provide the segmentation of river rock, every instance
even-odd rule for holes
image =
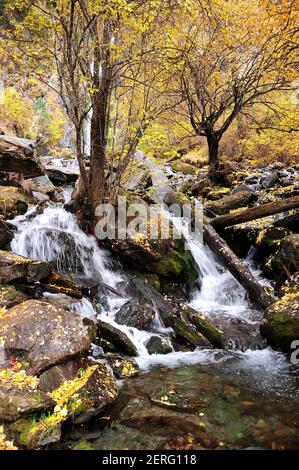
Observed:
[[[196,167],[185,162],[180,159],[178,159],[176,160],[170,164],[173,170],[177,172],[182,173],[186,175],[193,175],[197,173],[197,169]]]
[[[262,188],[267,189],[274,187],[278,182],[279,180],[279,174],[277,171],[273,171],[275,172],[272,172],[263,178],[260,181]]]
[[[53,196],[56,190],[56,188],[51,181],[47,175],[46,175],[30,179],[30,186],[32,191],[36,191],[37,192],[42,193],[51,197]]]
[[[147,342],[145,345],[150,355],[151,354],[167,354],[173,351],[173,346],[172,348],[171,342],[168,338],[164,338],[160,336],[152,336]]]
[[[197,197],[198,196],[204,195],[208,193],[213,185],[213,184],[210,179],[206,176],[201,178],[196,182],[192,185],[191,189],[192,195]]]
[[[287,294],[267,309],[260,327],[261,334],[267,339],[269,344],[275,348],[288,352],[292,351],[292,342],[299,339],[299,294],[295,292]]]
[[[115,377],[119,379],[124,379],[129,378],[135,376],[139,373],[139,369],[138,365],[134,360],[122,357],[117,355],[111,354],[107,354],[105,357],[112,369]]]
[[[146,330],[150,325],[154,319],[155,313],[151,304],[137,301],[139,299],[133,299],[123,305],[116,315],[115,320],[118,324],[121,324],[137,328],[137,329]]]
[[[49,178],[52,182],[53,183],[59,185],[63,184],[76,182],[80,174],[79,169],[70,169],[66,167],[61,166],[57,167],[50,165],[52,164],[47,164],[49,165],[46,165],[46,171]]]
[[[126,334],[110,324],[101,320],[98,323],[98,336],[111,343],[120,351],[130,356],[137,356],[137,349],[133,343]]]
[[[27,296],[21,292],[17,291],[14,286],[10,285],[3,285],[5,286],[0,286],[0,309],[3,308],[10,308],[26,300],[27,300]]]
[[[13,238],[14,234],[14,226],[9,224],[8,223],[1,220],[0,221],[0,248],[1,248],[10,243]]]
[[[65,361],[80,354],[86,353],[91,347],[91,344],[94,338],[94,331],[90,322],[86,326],[81,317],[62,308],[57,307],[50,303],[44,301],[34,300],[29,300],[3,312],[0,318],[0,333],[5,343],[6,361],[13,359],[17,359],[23,363],[26,363],[26,368],[29,372],[34,374],[39,373],[53,365],[59,362]]]
[[[299,234],[294,234],[289,236],[288,236],[281,241],[280,246],[280,254],[282,259],[284,263],[291,272],[295,272],[299,270]]]
[[[14,187],[10,186],[0,186],[0,216],[2,215],[4,219],[8,218],[12,218],[19,214],[23,214],[27,211],[28,207],[28,201],[25,195],[21,192],[19,188]]]
[[[35,141],[30,140],[7,135],[0,135],[0,171],[16,173],[21,173],[26,178],[36,177],[44,174],[44,170],[38,156]]]
[[[23,370],[16,372],[11,369],[6,370],[0,370],[0,420],[11,422],[16,420],[23,415],[33,414],[49,408],[55,404],[48,395],[39,390],[38,383],[38,379],[34,377],[26,375]]]
[[[227,213],[232,210],[247,206],[257,200],[257,194],[250,192],[239,192],[237,193],[228,195],[220,199],[215,202],[208,203],[205,207],[208,211],[218,215],[222,215]]]
[[[17,279],[25,279],[29,282],[34,282],[39,281],[47,277],[51,274],[52,268],[52,263],[44,261],[36,260],[23,257],[7,251],[0,250],[0,284],[5,284]]]

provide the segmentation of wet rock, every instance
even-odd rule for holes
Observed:
[[[137,299],[133,299],[123,305],[116,315],[115,320],[118,324],[126,325],[137,328],[137,329],[146,330],[150,325],[154,319],[155,313],[151,304],[147,303],[140,303]]]
[[[0,135],[0,171],[16,173],[22,173],[26,179],[42,175],[44,174],[44,170],[37,154],[36,145],[34,141],[28,139],[24,139],[13,136],[5,135]]]
[[[294,213],[285,217],[274,222],[274,225],[280,227],[284,227],[290,230],[295,232],[299,232],[299,211],[295,211]]]
[[[21,192],[18,188],[9,186],[0,186],[0,214],[5,218],[11,218],[19,214],[23,214],[27,211],[28,207],[28,201],[25,195],[21,193]]]
[[[195,347],[208,348],[212,348],[211,344],[203,335],[203,334],[198,331],[195,326],[187,321],[182,319],[177,316],[173,316],[169,321],[170,325],[174,329],[176,336],[182,339],[191,345]]]
[[[288,352],[292,351],[292,342],[299,339],[299,293],[289,293],[284,296],[267,309],[260,327],[261,334],[265,337],[270,345],[281,350]]]
[[[38,281],[45,278],[50,275],[52,269],[52,265],[50,262],[35,260],[16,255],[10,252],[0,250],[0,283],[4,284],[20,278],[25,279],[29,282],[33,282]]]
[[[14,234],[14,226],[11,225],[4,221],[0,220],[0,248],[2,248],[6,245],[10,243],[13,238]]]
[[[0,333],[3,340],[6,354],[6,363],[13,359],[17,359],[26,365],[26,370],[34,374],[39,373],[51,366],[59,362],[66,361],[75,356],[85,353],[91,348],[91,344],[94,338],[94,331],[90,321],[86,327],[81,317],[62,308],[59,308],[48,302],[35,300],[29,300],[3,312],[0,318]]]
[[[157,274],[159,277],[172,279],[180,282],[184,282],[189,287],[193,285],[198,276],[192,256],[190,252],[186,252],[184,246],[184,240],[173,240],[169,239],[155,240],[132,240],[129,239],[125,240],[109,240],[105,241],[107,248],[114,253],[125,263],[130,267],[134,269],[153,274]]]
[[[283,284],[283,285],[280,290],[280,295],[292,294],[297,293],[299,294],[299,272],[294,274]]]
[[[224,197],[216,202],[206,204],[205,208],[214,214],[221,215],[225,214],[232,210],[240,208],[247,206],[257,200],[257,194],[250,192],[240,192],[238,193],[232,194]]]
[[[186,163],[179,159],[178,159],[173,162],[171,162],[171,166],[174,171],[188,175],[192,175],[196,174],[197,170],[197,169],[195,166],[191,165],[188,163]]]
[[[227,346],[222,330],[218,329],[202,315],[188,306],[182,306],[183,315],[187,316],[188,320],[192,322],[198,331],[212,344],[214,348],[222,349],[227,347]]]
[[[278,182],[279,180],[279,175],[277,171],[275,171],[273,172],[261,179],[261,184],[262,188],[267,189],[274,187]]]
[[[147,342],[145,345],[150,355],[151,354],[167,354],[173,351],[173,348],[169,339],[170,338],[164,338],[160,336],[152,336]]]
[[[280,244],[280,255],[284,263],[287,267],[291,273],[295,272],[299,270],[299,234],[295,234],[287,237],[282,240]]]
[[[232,194],[236,194],[242,192],[246,192],[246,193],[250,192],[253,193],[255,192],[253,188],[248,185],[244,183],[241,183],[232,190]]]
[[[41,374],[39,378],[39,386],[42,391],[47,392],[51,392],[58,388],[67,381],[71,381],[75,379],[78,375],[79,371],[85,370],[89,366],[91,365],[89,360],[85,357],[77,357],[64,364],[58,364],[51,367]]]
[[[98,336],[111,343],[120,351],[130,356],[137,356],[137,350],[135,346],[125,333],[119,330],[115,327],[110,324],[103,321],[99,321],[97,327],[98,325]],[[102,344],[99,345],[103,347]]]
[[[153,394],[150,398],[152,403],[160,407],[185,412],[191,412],[199,408],[200,402],[193,402],[189,399],[185,397],[180,393],[172,389],[166,389],[162,388],[161,390]]]
[[[23,294],[23,293],[16,290],[14,286],[10,285],[3,285],[5,286],[0,286],[0,308],[5,308],[7,309],[12,307],[26,300],[27,300],[27,296]]]
[[[136,362],[131,359],[120,357],[122,356],[113,355],[109,355],[109,354],[104,357],[106,358],[112,369],[115,377],[119,379],[123,379],[135,376],[139,373],[139,368]]]
[[[6,370],[2,369],[0,372],[0,420],[10,422],[15,421],[23,415],[33,414],[49,408],[54,404],[50,397],[39,389],[39,382],[38,378],[27,375],[24,370],[14,370],[10,369]]]

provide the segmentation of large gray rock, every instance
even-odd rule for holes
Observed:
[[[43,261],[26,258],[7,251],[0,250],[0,284],[5,284],[17,279],[25,279],[29,282],[34,282],[39,281],[47,277],[51,274],[53,265],[49,262]]]
[[[4,312],[0,318],[0,335],[4,342],[7,363],[12,359],[17,359],[26,365],[26,369],[33,374],[39,373],[57,363],[63,362],[80,354],[88,351],[94,338],[94,331],[91,324],[85,325],[81,317],[62,308],[57,307],[50,303],[44,301],[32,300],[28,300]]]
[[[4,135],[0,135],[0,171],[15,173],[21,173],[26,178],[30,178],[43,175],[44,174],[44,170],[38,156],[35,142],[31,140],[19,138],[14,136]]]
[[[130,356],[137,356],[137,350],[135,346],[131,340],[130,340],[126,334],[110,324],[103,321],[99,321],[98,326],[98,336],[109,342],[110,342],[118,348],[118,350]]]
[[[145,302],[141,302],[137,299],[133,299],[128,302],[120,309],[115,318],[117,323],[133,327],[140,329],[147,329],[154,319],[155,313],[151,304]]]

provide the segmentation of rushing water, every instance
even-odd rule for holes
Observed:
[[[298,402],[297,377],[290,373],[290,366],[284,355],[268,348],[264,350],[257,331],[262,312],[253,308],[247,300],[245,289],[225,270],[206,246],[191,238],[181,225],[199,271],[198,286],[193,293],[190,305],[223,329],[234,328],[236,338],[233,345],[245,351],[235,350],[226,351],[198,349],[188,352],[174,352],[164,355],[150,355],[144,345],[153,333],[117,324],[114,319],[117,311],[128,299],[109,292],[105,305],[97,312],[87,297],[70,305],[73,311],[90,318],[100,317],[125,332],[137,347],[138,355],[136,359],[141,369],[148,372],[137,379],[131,379],[121,392],[120,401],[127,414],[121,413],[114,431],[108,429],[96,443],[95,448],[149,448],[167,444],[170,431],[176,436],[175,425],[195,437],[198,424],[194,414],[183,410],[170,411],[164,416],[164,409],[148,400],[148,393],[156,394],[164,387],[174,389],[180,393],[184,390],[194,398],[200,392],[202,384],[209,384],[204,393],[206,401],[198,405],[196,410],[208,415],[206,422],[219,441],[223,440],[229,445],[243,448],[252,445],[267,448],[279,441],[279,437],[271,438],[270,433],[282,428],[283,446],[292,447],[293,440],[298,440]],[[58,204],[46,208],[40,215],[32,207],[25,216],[18,217],[14,220],[17,230],[12,243],[12,251],[23,256],[55,262],[58,270],[63,273],[69,273],[79,281],[83,279],[99,285],[103,283],[117,289],[120,284],[126,282],[126,276],[115,269],[108,254],[99,248],[95,239],[82,232],[75,217]],[[166,334],[157,315],[154,322],[155,334]],[[285,416],[283,401],[287,398],[293,416]],[[253,265],[250,252],[247,262],[257,276],[261,275]],[[244,344],[238,339],[245,325],[246,337]],[[185,419],[193,421],[189,428],[183,423]],[[235,429],[228,422],[229,418],[234,423]],[[200,442],[194,444],[194,448],[202,446]],[[256,350],[253,336],[260,350]],[[167,423],[167,431],[162,423]],[[238,419],[243,422],[238,426]],[[259,413],[260,406],[264,411]],[[161,422],[161,412],[164,417]]]

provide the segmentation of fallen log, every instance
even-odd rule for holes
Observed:
[[[263,286],[257,281],[251,272],[229,247],[210,224],[204,224],[204,241],[210,248],[214,252],[219,256],[227,268],[231,273],[247,291],[251,300],[265,308],[272,304],[275,300],[273,296],[265,290]]]
[[[234,225],[254,220],[276,214],[288,211],[299,207],[299,196],[295,196],[285,200],[272,202],[264,204],[235,213],[225,215],[214,218],[211,223],[216,228],[223,228]]]

